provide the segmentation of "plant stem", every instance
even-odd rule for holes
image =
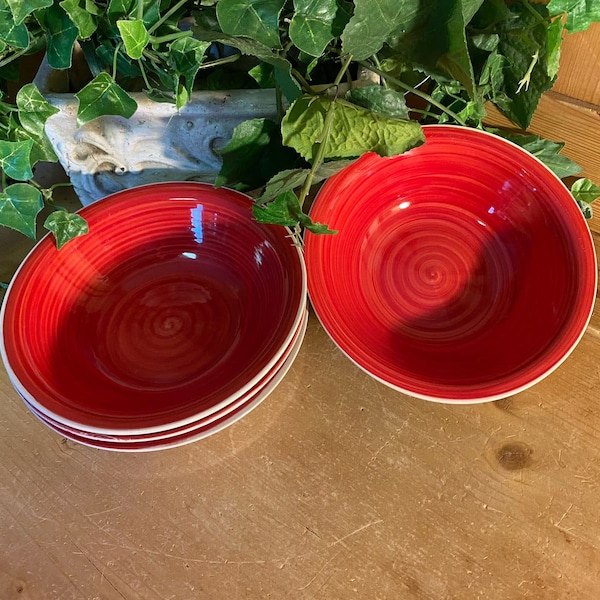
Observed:
[[[301,189],[299,200],[300,206],[302,207],[311,188],[316,172],[323,162],[327,143],[330,135],[336,103],[335,99],[333,99],[328,107],[324,122],[321,138],[313,163]]]
[[[73,184],[69,181],[70,182],[61,182],[53,184],[49,189],[50,191],[54,191],[54,189],[61,187],[72,187]]]
[[[181,0],[176,4],[168,11],[153,25],[148,29],[148,33],[151,34],[155,31],[169,19],[175,13],[182,7],[185,5],[188,0]]]
[[[377,55],[373,55],[373,57],[372,58],[375,63],[376,67],[379,69],[381,69],[381,64]],[[382,80],[382,83],[385,88],[389,88],[389,85],[386,79],[384,77]]]
[[[138,0],[137,3],[137,19],[142,21],[143,17],[144,4],[143,0]]]
[[[435,118],[439,118],[439,114],[426,110],[413,108],[410,108],[409,111],[410,112],[414,113]]]
[[[292,68],[291,73],[299,82],[302,88],[302,90],[312,95],[317,95],[316,91],[296,69]]]
[[[194,34],[190,29],[185,31],[181,31],[156,37],[151,35],[150,38],[150,42],[153,44],[158,44],[166,42],[173,41],[180,38],[190,37]]]
[[[333,120],[337,97],[337,89],[336,94],[329,104],[324,121],[323,128],[319,142],[318,148],[309,172],[306,177],[300,192],[299,199],[299,203],[302,208],[312,185],[316,172],[324,161],[326,147],[330,136]],[[350,54],[343,59],[341,67],[334,81],[333,86],[337,88],[345,74],[352,60],[352,55]]]
[[[352,54],[348,54],[342,61],[342,65],[334,81],[333,86],[338,86],[340,83],[349,66],[352,61]]]
[[[113,80],[116,80],[117,72],[117,64],[118,54],[123,43],[119,42],[116,47],[115,50],[113,57],[112,76]]]
[[[415,88],[388,74],[384,71],[375,67],[366,61],[358,61],[359,64],[386,79],[393,84],[425,100],[432,105],[436,107],[449,116],[462,126],[466,126],[466,123],[454,112],[433,98],[427,93]]]
[[[328,107],[323,126],[321,137],[318,143],[318,148],[309,172],[305,179],[299,195],[299,205],[303,207],[313,182],[316,172],[323,162],[327,144],[331,131],[336,103],[337,97],[337,91],[335,96],[331,101]],[[350,54],[343,62],[340,70],[332,86],[337,87],[344,75],[352,59]]]
[[[0,62],[0,68],[4,67],[5,66],[14,60],[25,54],[29,48],[25,48],[16,52],[8,57],[1,61]]]
[[[149,92],[151,89],[152,91],[152,87],[147,77],[147,75],[142,61],[138,59],[138,65],[140,69],[142,77],[146,86]]]
[[[236,62],[240,57],[241,55],[236,53],[230,56],[225,57],[213,60],[206,63],[202,63],[199,67],[199,69],[205,69],[210,68],[224,64]]]

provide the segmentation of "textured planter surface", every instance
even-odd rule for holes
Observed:
[[[229,140],[236,125],[247,119],[277,116],[275,90],[238,90],[223,92],[195,92],[191,102],[178,112],[174,104],[153,102],[143,94],[132,94],[138,104],[138,111],[129,119],[109,116],[101,117],[80,127],[76,126],[77,98],[71,93],[56,93],[47,65],[43,64],[35,81],[48,101],[61,110],[47,121],[46,131],[58,157],[82,203],[86,205],[119,190],[153,182],[190,180],[212,182],[220,169],[221,161],[215,149]]]

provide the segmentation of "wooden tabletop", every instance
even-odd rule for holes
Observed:
[[[330,341],[313,314],[300,355],[280,386],[257,408],[233,426],[198,443],[154,453],[122,454],[93,449],[67,440],[47,429],[29,412],[0,368],[0,599],[180,600],[295,599],[437,600],[598,599],[600,592],[600,410],[600,315],[595,313],[584,337],[568,360],[542,383],[509,399],[480,405],[450,406],[410,398],[383,386],[354,366]],[[31,244],[5,230],[0,235],[0,279],[9,278]]]

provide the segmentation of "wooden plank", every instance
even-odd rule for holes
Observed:
[[[565,142],[564,154],[579,164],[583,169],[581,176],[588,177],[600,185],[600,107],[587,107],[553,92],[548,92],[542,96],[537,110],[532,120],[529,131],[555,141]],[[514,125],[497,109],[489,103],[486,123],[490,125],[508,127],[514,129]]]
[[[587,31],[566,35],[563,42],[560,61],[560,67],[557,80],[553,88],[555,92],[595,105],[600,105],[600,23],[593,23]]]

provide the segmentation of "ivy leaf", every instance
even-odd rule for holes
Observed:
[[[188,95],[191,95],[195,77],[205,57],[205,53],[211,44],[205,41],[200,41],[190,37],[180,38],[171,43],[169,47],[168,62],[170,66],[174,69],[177,79],[181,76],[183,76]]]
[[[476,12],[471,20],[467,21],[475,30],[493,30],[495,25],[507,19],[510,15],[505,0],[485,0]]]
[[[74,43],[78,36],[79,32],[76,26],[62,7],[57,4],[53,4],[52,6],[36,11],[36,17],[46,36],[47,42],[46,56],[49,64],[52,68],[59,69],[63,69],[70,68],[72,63],[72,55]]]
[[[107,9],[107,15],[111,21],[115,21],[124,16],[128,15],[134,4],[134,0],[110,0]]]
[[[31,139],[33,143],[30,159],[30,165],[35,164],[39,161],[50,161],[55,162],[57,158],[52,146],[45,132],[45,123],[49,117],[59,112],[59,110],[46,101],[35,85],[31,83],[22,87],[17,94],[16,101],[21,127],[15,127],[15,131],[18,135],[18,140],[23,141]]]
[[[34,135],[40,137],[45,135],[44,127],[47,119],[53,115],[58,113],[59,109],[51,105],[41,94],[35,84],[31,83],[22,87],[18,92],[16,98],[16,102],[18,109],[19,120],[25,130]]]
[[[30,184],[24,183],[16,183],[5,188],[0,194],[0,225],[7,226],[24,234],[31,238],[35,239],[36,235],[36,218],[43,207],[43,199],[39,190]]]
[[[85,8],[86,11],[95,16],[100,16],[104,10],[95,4],[95,0],[84,0]]]
[[[272,65],[265,63],[260,63],[248,71],[248,74],[256,81],[260,88],[265,89],[275,87],[274,68]]]
[[[79,101],[77,117],[77,124],[80,126],[100,116],[107,115],[115,115],[127,118],[131,117],[137,109],[137,104],[112,78],[108,73],[102,72],[76,94]]]
[[[551,141],[540,137],[534,134],[520,135],[496,129],[487,130],[507,139],[518,145],[535,156],[556,174],[560,179],[575,175],[581,172],[582,168],[576,163],[567,157],[560,154],[565,144]]]
[[[292,66],[290,62],[285,59],[268,47],[255,40],[245,37],[238,37],[205,29],[198,27],[193,28],[196,39],[212,42],[218,42],[238,49],[242,54],[256,57],[262,62],[272,65],[274,68],[274,75],[277,82],[283,93],[288,101],[292,102],[302,94],[301,89],[297,82],[291,74]]]
[[[467,46],[465,28],[484,0],[431,0],[426,3],[416,0],[356,0],[354,14],[342,34],[343,51],[352,54],[356,60],[363,60],[378,52],[386,42],[408,61],[420,68],[433,72],[442,72],[459,81],[471,92],[474,87],[474,76]]]
[[[298,204],[299,209],[299,202],[297,196],[290,190],[279,195],[271,202],[266,205],[253,205],[253,215],[258,222],[292,227],[296,225],[298,220],[290,208],[290,200],[294,203]]]
[[[575,199],[576,202],[584,216],[585,219],[591,219],[593,216],[593,210],[592,205],[584,201]]]
[[[142,19],[146,27],[149,28],[160,19],[160,8],[161,0],[141,0],[143,7],[143,14]],[[137,1],[131,4],[129,15],[132,18],[136,19],[138,9]],[[166,10],[170,8],[170,4],[165,2]]]
[[[346,95],[346,99],[351,102],[387,117],[391,117],[401,119],[409,119],[409,113],[404,94],[398,92],[379,85],[372,85],[350,90]]]
[[[497,49],[499,42],[499,38],[498,34],[494,33],[480,33],[482,34],[477,34],[470,37],[470,41],[475,47],[487,52],[491,52]]]
[[[187,89],[184,85],[178,84],[175,95],[175,104],[178,111],[188,103],[190,96]],[[161,101],[161,98],[153,98],[157,101]],[[151,93],[154,91],[152,89]]]
[[[420,0],[355,0],[355,9],[353,14],[341,35],[343,52],[352,55],[355,60],[364,60],[375,54],[382,48],[385,41],[391,34],[397,26],[403,23],[410,25],[415,23],[419,12]]]
[[[50,162],[57,162],[58,158],[55,153],[51,143],[47,136],[36,136],[30,133],[20,126],[13,131],[14,141],[32,141],[32,147],[29,160],[31,166],[32,166],[41,161]]]
[[[289,25],[289,34],[292,41],[300,50],[311,56],[318,57],[322,55],[327,45],[334,37],[334,25],[338,8],[336,0],[294,0],[294,14]]]
[[[273,201],[265,205],[259,205],[255,204],[253,207],[253,214],[256,220],[261,223],[265,223],[274,224],[291,227],[299,223],[311,232],[318,234],[333,234],[337,232],[329,229],[327,225],[313,222],[308,215],[303,212],[296,194],[292,191],[286,191],[281,194]]]
[[[418,122],[388,118],[361,108],[342,100],[337,100],[332,108],[333,115],[324,153],[324,160],[331,159],[356,157],[370,151],[386,156],[396,155],[424,142],[424,135]],[[312,160],[316,143],[321,143],[327,113],[333,100],[326,97],[313,98],[304,95],[293,103],[284,116],[281,127],[284,144],[293,147],[305,160]]]
[[[64,210],[56,210],[47,217],[43,226],[54,234],[56,241],[56,245],[59,250],[68,242],[76,237],[89,233],[88,223],[80,215],[68,212]]]
[[[77,28],[79,33],[79,37],[84,40],[88,38],[93,34],[97,27],[96,21],[94,20],[93,15],[87,8],[87,3],[85,8],[80,5],[80,0],[64,0],[59,3],[62,8],[63,8]]]
[[[547,50],[548,54],[547,59],[547,69],[548,75],[551,79],[555,78],[558,72],[563,33],[564,27],[562,19],[554,19],[547,29]]]
[[[586,30],[594,22],[600,21],[600,3],[596,0],[551,0],[548,5],[549,10],[551,15],[562,15],[567,12],[566,29],[572,33]]]
[[[14,20],[11,10],[5,0],[0,0],[0,40],[10,46],[17,48],[26,49],[29,45],[29,36],[27,28],[25,24],[21,23],[17,25]]]
[[[540,4],[530,4],[531,12],[522,4],[515,4],[508,7],[514,18],[506,21],[500,35],[499,51],[506,59],[504,71],[504,86],[503,91],[510,100],[509,102],[496,102],[500,109],[523,130],[528,128],[542,93],[551,88],[554,80],[549,74],[548,63],[548,35],[544,19],[549,16],[545,6]],[[513,21],[519,23],[519,28],[514,28]],[[535,11],[539,14],[540,19],[536,18]],[[527,35],[522,32],[525,28]]]
[[[571,192],[576,200],[590,204],[599,198],[600,198],[600,187],[595,184],[590,180],[586,178],[581,178],[574,182],[571,188]]]
[[[278,29],[280,13],[286,0],[220,0],[217,6],[217,17],[221,28],[224,33],[235,36],[244,36],[253,39],[270,48],[281,48]]]
[[[122,38],[127,55],[132,59],[137,60],[141,58],[143,51],[149,42],[150,37],[143,20],[134,19],[136,20],[118,20],[116,23]]]
[[[387,41],[397,52],[416,67],[433,74],[442,74],[460,82],[473,97],[475,85],[473,69],[468,49],[465,27],[484,0],[431,0],[426,3],[417,3],[417,13],[407,16],[401,15]]]
[[[310,171],[308,168],[300,168],[296,169],[289,169],[279,172],[270,179],[257,200],[258,204],[264,204],[273,200],[282,193],[301,187]],[[317,169],[313,176],[313,184],[316,184],[334,175],[343,169],[351,165],[355,160],[344,160],[332,161],[321,164]]]
[[[306,168],[304,169],[287,169],[276,174],[270,179],[258,199],[258,203],[262,205],[272,201],[282,194],[288,191],[293,190],[303,185],[303,184],[311,169]]]
[[[501,89],[504,83],[504,66],[505,58],[495,50],[489,54],[484,64],[479,83],[483,86],[489,85],[492,98],[495,99],[497,91]]]
[[[33,142],[32,140],[20,141],[13,142],[0,140],[0,168],[6,175],[12,179],[23,181],[30,180],[33,176],[30,158]]]
[[[298,157],[291,149],[282,147],[280,131],[276,123],[268,119],[245,120],[234,129],[231,139],[225,147],[217,151],[223,159],[222,167],[215,181],[217,187],[227,185],[239,190],[256,188],[261,186],[275,174],[297,162]]]
[[[48,7],[53,4],[53,0],[6,0],[11,11],[16,25],[20,25],[28,15],[40,9]]]

